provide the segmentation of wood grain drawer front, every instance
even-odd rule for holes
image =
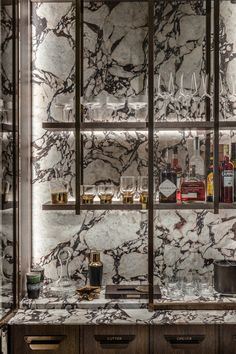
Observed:
[[[153,353],[156,354],[216,354],[216,336],[214,327],[200,326],[182,326],[176,325],[174,326],[157,326],[153,327],[152,332],[151,338],[153,339]]]
[[[149,330],[148,326],[126,326],[128,325],[120,326],[109,325],[105,326],[101,325],[102,326],[83,326],[83,354],[90,354],[94,353],[99,354],[149,354]]]
[[[236,325],[223,325],[221,326],[220,335],[220,354],[236,354]]]
[[[20,325],[11,327],[12,349],[10,354],[79,354],[79,340],[76,341],[75,328],[72,326],[39,326],[41,325],[27,326]]]

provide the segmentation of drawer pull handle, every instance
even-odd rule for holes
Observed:
[[[179,348],[187,346],[198,345],[205,339],[205,336],[203,335],[166,335],[164,336],[166,340],[166,341],[170,343],[173,348]]]
[[[123,349],[128,347],[130,343],[131,342],[135,339],[135,335],[95,335],[94,337],[97,342],[99,342],[101,347],[105,349],[111,349],[116,348]]]
[[[24,339],[25,341],[28,345],[31,350],[34,351],[39,350],[37,351],[44,350],[57,350],[65,337],[66,336],[25,336]]]

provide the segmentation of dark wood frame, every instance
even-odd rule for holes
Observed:
[[[19,158],[18,160],[19,152],[19,129],[18,131],[19,123],[19,74],[18,76],[19,68],[19,24],[18,20],[19,16],[18,0],[13,0],[9,1],[4,1],[1,6],[12,5],[12,17],[13,21],[12,42],[12,101],[13,105],[12,110],[12,124],[1,124],[1,132],[8,132],[12,134],[13,145],[12,168],[13,176],[12,180],[13,196],[13,201],[5,203],[3,206],[3,210],[8,209],[12,209],[13,211],[12,219],[13,225],[12,224],[13,236],[13,277],[12,282],[13,300],[12,309],[0,319],[0,327],[6,323],[13,315],[19,304],[19,232]]]

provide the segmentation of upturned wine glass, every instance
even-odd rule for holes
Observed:
[[[156,95],[157,99],[162,99],[160,100],[164,103],[163,104],[161,108],[163,108],[163,120],[167,121],[169,115],[168,108],[169,104],[175,102],[174,98],[175,92],[175,88],[173,76],[172,71],[169,76],[168,84],[166,88],[165,89],[165,84],[164,79],[169,75],[167,74],[163,74],[159,73],[157,80],[157,88]],[[161,111],[161,110],[162,109],[158,110]]]

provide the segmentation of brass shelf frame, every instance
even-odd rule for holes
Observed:
[[[147,130],[149,126],[148,122],[86,122],[80,124],[81,132],[88,131],[105,131],[109,130],[114,131],[120,131],[139,130],[143,131]],[[154,128],[156,131],[169,130],[177,130],[181,131],[186,129],[193,130],[203,131],[210,130],[214,131],[214,122],[179,122],[173,121],[175,122],[154,122]],[[74,131],[76,126],[75,122],[42,122],[42,128],[46,130],[53,131]],[[236,122],[232,121],[219,121],[219,130],[236,130]],[[6,127],[3,131],[11,131],[10,127]]]

